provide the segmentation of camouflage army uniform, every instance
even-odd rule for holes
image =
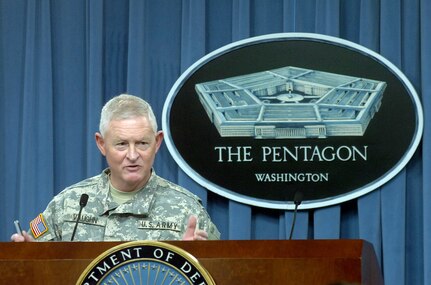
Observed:
[[[199,228],[205,230],[208,234],[210,239],[220,239],[220,233],[201,204],[198,197],[185,189],[158,176],[153,172],[146,186],[134,196],[132,200],[120,205],[114,202],[109,192],[109,169],[106,169],[99,175],[80,182],[67,188],[57,195],[48,205],[42,216],[47,229],[42,235],[37,238],[38,241],[70,241],[80,208],[79,203],[81,195],[85,193],[89,195],[88,203],[83,209],[78,227],[73,241],[120,241],[143,240],[181,240],[185,231],[189,216],[194,214],[197,218]]]

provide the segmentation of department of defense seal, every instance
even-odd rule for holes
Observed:
[[[214,281],[210,275],[197,259],[187,252],[180,248],[169,244],[156,241],[132,241],[114,247],[106,251],[97,257],[84,271],[81,275],[76,284],[83,285],[98,284],[102,285],[113,284],[119,285],[126,284],[152,284],[156,285],[169,284],[179,284],[215,285]]]

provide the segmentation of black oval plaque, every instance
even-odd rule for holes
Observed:
[[[291,209],[295,206],[292,201],[296,192],[302,192],[304,199],[301,208],[312,208],[332,205],[358,197],[379,187],[395,176],[407,163],[415,151],[422,136],[423,118],[421,105],[413,86],[397,67],[378,54],[364,47],[342,39],[316,34],[284,33],[255,37],[225,46],[205,56],[185,71],[172,88],[164,105],[162,122],[168,149],[181,168],[192,178],[204,187],[230,199],[252,205],[270,208]]]

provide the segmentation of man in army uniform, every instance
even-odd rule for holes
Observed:
[[[153,166],[155,156],[163,140],[163,132],[157,129],[157,122],[150,105],[139,97],[123,94],[110,100],[102,109],[99,130],[95,135],[96,143],[102,155],[106,157],[109,167],[97,176],[84,180],[65,189],[53,198],[43,213],[36,217],[30,224],[30,232],[23,231],[21,235],[15,233],[10,239],[15,242],[28,241],[107,241],[156,240],[194,240],[219,239],[221,235],[202,205],[198,197],[185,189],[156,175]],[[81,197],[88,194],[88,202],[84,207]],[[78,216],[80,221],[76,227]]]

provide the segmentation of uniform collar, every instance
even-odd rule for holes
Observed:
[[[110,171],[108,167],[101,174],[102,178],[99,184],[98,191],[101,198],[99,208],[98,214],[103,215],[109,212],[119,214],[129,214],[146,216],[150,211],[155,199],[156,190],[157,186],[157,176],[153,168],[149,180],[142,190],[137,193],[134,198],[124,204],[120,205],[114,202],[109,192],[109,177]]]

